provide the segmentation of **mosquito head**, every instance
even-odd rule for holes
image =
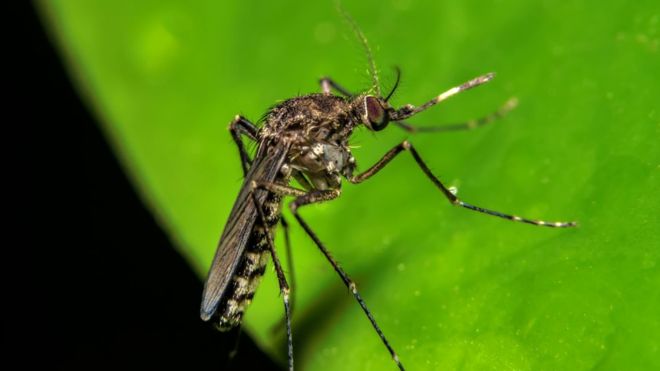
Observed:
[[[362,123],[373,131],[379,131],[384,129],[390,121],[390,115],[394,111],[384,99],[370,95],[362,96],[361,113]]]
[[[395,67],[396,76],[396,80],[394,85],[388,94],[385,98],[379,96],[367,95],[359,98],[363,100],[360,107],[361,113],[362,121],[371,131],[379,131],[383,129],[388,125],[390,121],[393,121],[398,111],[389,105],[388,101],[393,95],[399,85],[401,74],[399,67]]]

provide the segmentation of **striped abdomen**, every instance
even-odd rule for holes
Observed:
[[[259,217],[257,217],[242,258],[218,308],[219,320],[217,324],[219,330],[226,331],[240,325],[245,310],[252,300],[257,287],[265,271],[270,254],[265,230]],[[281,197],[271,193],[262,206],[272,241],[274,232],[280,219],[280,211]]]

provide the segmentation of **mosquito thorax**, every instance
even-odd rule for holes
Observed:
[[[355,126],[359,125],[361,121],[359,114],[363,111],[356,108],[356,101],[333,95],[323,94],[311,94],[289,99],[272,108],[265,118],[263,127],[260,133],[260,137],[289,147],[288,159],[287,164],[294,170],[303,174],[307,181],[316,189],[335,189],[340,187],[342,176],[347,177],[351,176],[355,167],[355,161],[348,145],[348,140]]]
[[[272,138],[281,141],[289,141],[294,147],[298,145],[302,146],[311,144],[310,142],[323,142],[339,144],[345,143],[350,136],[354,127],[360,123],[360,118],[355,115],[354,102],[338,96],[322,94],[310,94],[289,99],[272,108],[264,118],[264,123],[259,136],[264,139]]]

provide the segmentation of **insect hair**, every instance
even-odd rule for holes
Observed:
[[[369,73],[372,80],[373,88],[378,96],[382,96],[379,79],[374,57],[372,52],[368,44],[367,39],[362,31],[358,25],[355,21],[341,5],[340,1],[336,1],[336,6],[339,12],[352,29],[355,35],[360,42],[367,56],[369,69]]]

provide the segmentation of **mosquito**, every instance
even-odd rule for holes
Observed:
[[[288,99],[270,109],[264,117],[262,125],[258,126],[242,116],[236,116],[228,128],[239,152],[244,176],[244,180],[221,237],[204,288],[200,312],[203,321],[212,321],[220,331],[228,331],[240,326],[244,312],[253,299],[255,291],[265,271],[268,260],[272,258],[284,306],[289,370],[294,370],[293,346],[291,325],[292,293],[273,242],[274,231],[279,223],[283,226],[289,265],[292,266],[287,224],[280,214],[284,197],[294,197],[288,205],[293,216],[332,266],[358,303],[399,369],[404,371],[404,366],[361,296],[356,284],[334,259],[326,247],[298,211],[304,206],[329,201],[340,196],[342,178],[353,184],[362,183],[378,173],[400,154],[409,152],[420,169],[452,205],[516,222],[548,227],[561,228],[577,226],[577,222],[550,222],[525,218],[477,206],[463,201],[432,172],[411,142],[406,139],[385,153],[383,157],[364,172],[356,173],[356,162],[348,143],[354,130],[362,126],[373,132],[382,131],[391,123],[410,133],[467,130],[486,125],[503,116],[516,106],[517,100],[513,97],[490,115],[453,125],[417,127],[404,121],[460,93],[491,81],[494,73],[484,74],[445,91],[417,107],[409,104],[396,108],[388,103],[399,85],[400,72],[397,68],[396,83],[386,96],[382,95],[373,57],[363,34],[351,18],[345,15],[366,51],[373,85],[369,91],[354,95],[330,78],[321,78],[320,83],[322,92]],[[256,154],[252,159],[243,144],[243,136],[257,144]],[[289,185],[294,178],[299,183],[300,188]],[[290,276],[293,284],[293,271]]]

